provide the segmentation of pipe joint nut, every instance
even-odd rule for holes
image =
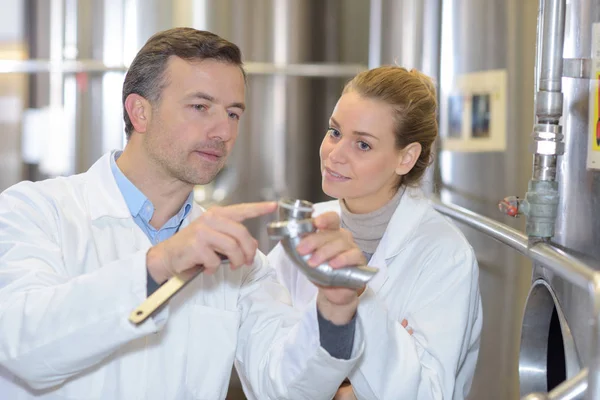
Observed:
[[[565,146],[563,142],[558,142],[547,140],[535,140],[532,145],[530,149],[532,153],[542,155],[564,155]]]

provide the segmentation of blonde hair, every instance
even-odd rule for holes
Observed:
[[[344,88],[343,93],[353,91],[366,98],[378,100],[387,103],[394,109],[395,127],[394,131],[396,147],[400,150],[411,143],[418,142],[422,148],[419,158],[409,173],[401,178],[399,185],[416,186],[418,185],[426,169],[432,162],[432,146],[438,134],[436,89],[431,78],[415,69],[409,71],[403,67],[393,66],[383,66],[357,74]]]

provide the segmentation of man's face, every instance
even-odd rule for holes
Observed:
[[[223,167],[237,137],[240,118],[244,110],[245,82],[241,69],[235,65],[214,60],[188,61],[173,56],[168,63],[164,78],[166,83],[162,91],[160,100],[154,105],[143,142],[146,152],[152,160],[168,177],[193,185],[209,183]]]

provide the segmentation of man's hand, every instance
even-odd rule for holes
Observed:
[[[312,254],[308,262],[311,266],[315,267],[327,261],[332,268],[339,268],[347,266],[366,264],[366,260],[360,249],[354,242],[350,233],[340,228],[340,218],[336,212],[329,212],[320,215],[313,220],[318,231],[303,238],[297,247],[297,251],[302,255]],[[317,306],[322,316],[333,323],[339,325],[347,324],[354,317],[358,304],[358,290],[336,287],[319,287],[319,292],[317,298]]]
[[[277,202],[263,202],[240,204],[231,206],[210,208],[184,228],[170,238],[152,247],[147,254],[147,267],[150,274],[155,281],[160,284],[176,274],[184,277],[195,273],[202,265],[205,269],[203,273],[210,274],[214,273],[221,263],[220,255],[226,256],[229,260],[231,268],[252,264],[258,247],[258,243],[241,223],[243,220],[267,214],[276,210]]]

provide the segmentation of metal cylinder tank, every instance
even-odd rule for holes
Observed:
[[[561,69],[563,99],[561,124],[565,148],[556,165],[556,179],[560,195],[554,235],[548,242],[592,265],[598,265],[600,251],[596,245],[600,223],[594,212],[598,204],[600,135],[597,127],[599,98],[597,87],[600,43],[600,1],[594,0],[519,2],[448,0],[444,4],[442,51],[442,102],[441,117],[443,138],[440,164],[443,199],[458,204],[524,231],[524,220],[511,220],[500,215],[497,209],[498,201],[507,195],[525,194],[527,179],[548,176],[551,181],[554,165],[536,165],[532,172],[532,131],[539,141],[539,133],[534,130],[534,93],[539,89],[536,80],[546,67],[533,55],[558,53],[558,58],[547,65]],[[531,276],[528,264],[507,247],[493,242],[472,230],[464,229],[479,255],[484,312],[484,329],[479,363],[471,398],[517,398],[533,392],[547,393],[567,379],[586,379],[582,369],[598,358],[590,315],[592,311],[589,288],[575,286],[542,264],[534,263]],[[536,26],[545,31],[551,24],[557,26],[557,30],[536,36]],[[599,389],[590,382],[588,398],[596,398]],[[563,47],[560,22],[563,12],[565,17]],[[547,96],[538,95],[535,102],[549,102]],[[568,398],[583,398],[581,384],[576,395]],[[505,94],[499,84],[505,75],[506,79]],[[534,236],[531,246],[541,239]],[[545,91],[549,85],[553,82],[543,82]]]
[[[21,151],[21,114],[27,106],[28,100],[27,92],[28,88],[27,77],[22,74],[10,73],[12,74],[0,74],[0,133],[0,181],[0,191],[22,179],[23,169],[20,155]],[[3,5],[0,15],[0,60],[7,59],[27,59],[27,54],[24,5],[24,1],[20,0]]]
[[[243,118],[237,142],[228,164],[213,183],[197,190],[197,196],[206,198],[206,202],[231,203],[246,201],[276,200],[283,196],[298,198],[308,198],[312,155],[308,149],[313,149],[316,136],[313,129],[314,113],[308,96],[312,88],[307,78],[282,74],[263,74],[250,70],[247,88],[248,111]],[[308,63],[314,60],[314,51],[311,45],[312,31],[311,20],[316,25],[314,10],[316,1],[283,1],[263,0],[254,2],[218,1],[195,2],[191,20],[181,21],[177,25],[186,25],[215,32],[239,45],[247,62],[279,65]],[[266,224],[273,217],[266,217],[247,222],[250,228],[258,237],[261,248],[266,251],[270,244],[265,228]]]
[[[440,195],[442,200],[459,205],[522,230],[524,221],[503,217],[498,210],[498,201],[509,194],[519,194],[525,191],[531,168],[531,156],[528,151],[529,135],[533,125],[533,81],[534,73],[537,2],[514,0],[443,0],[440,76],[440,119],[441,149],[438,161],[440,177]],[[518,368],[521,316],[531,278],[531,263],[517,253],[469,228],[461,226],[476,252],[480,268],[480,281],[484,318],[479,359],[470,397],[474,399],[511,399],[519,397]]]
[[[597,136],[595,124],[590,126],[589,118],[595,111],[593,105],[598,103],[597,95],[590,83],[590,78],[597,79],[597,70],[593,70],[599,56],[591,50],[600,48],[594,42],[598,43],[599,37],[593,26],[600,21],[600,2],[596,0],[575,0],[564,2],[566,19],[563,58],[563,114],[561,123],[564,136],[565,150],[557,164],[557,178],[560,197],[554,237],[552,242],[585,260],[597,265],[600,255],[597,238],[600,233],[600,220],[596,216],[600,194],[600,175],[596,167],[588,158],[588,152],[593,153],[594,144],[592,140]],[[539,265],[534,265],[533,282],[523,322],[523,340],[521,346],[520,370],[521,394],[537,391],[551,390],[564,380],[573,377],[594,357],[591,341],[596,339],[591,336],[589,316],[593,308],[587,292],[578,288]],[[530,339],[541,335],[547,339],[543,354],[534,354]],[[539,287],[545,287],[543,296],[551,295],[552,301],[539,301]],[[542,41],[553,40],[543,36]],[[545,7],[550,7],[551,2],[546,2]],[[574,65],[582,68],[569,68]]]

